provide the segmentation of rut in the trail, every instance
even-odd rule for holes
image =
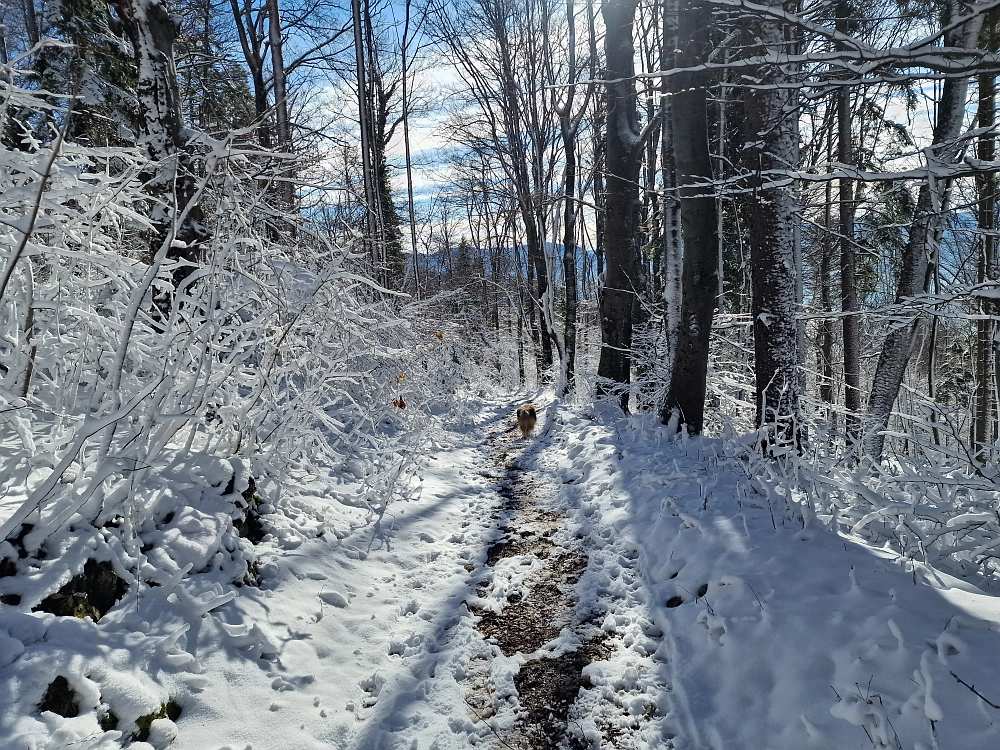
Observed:
[[[496,461],[505,472],[498,484],[498,492],[504,500],[498,521],[504,534],[487,552],[487,566],[493,568],[501,559],[531,555],[543,563],[531,580],[527,595],[520,598],[509,597],[501,613],[476,610],[481,619],[477,629],[507,656],[517,653],[531,655],[559,636],[563,628],[569,627],[583,644],[575,650],[554,657],[543,652],[534,656],[522,666],[514,680],[522,713],[514,736],[501,738],[507,746],[536,750],[553,750],[566,740],[574,748],[577,740],[567,733],[567,718],[581,688],[591,688],[589,679],[581,673],[590,662],[608,656],[604,633],[592,622],[580,618],[575,609],[577,601],[573,588],[587,568],[588,557],[585,552],[563,546],[554,540],[566,520],[563,514],[542,508],[536,502],[538,484],[528,467],[532,461],[528,456],[508,457],[525,443],[505,435]]]

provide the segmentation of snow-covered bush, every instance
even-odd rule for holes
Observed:
[[[149,200],[138,177],[147,165],[138,150],[89,148],[70,142],[54,131],[66,115],[24,84],[25,74],[10,65],[0,71],[0,130],[6,136],[0,154],[0,252],[3,264],[0,304],[0,406],[4,495],[0,540],[31,524],[22,542],[30,553],[56,531],[83,520],[100,527],[127,516],[136,524],[152,500],[145,479],[166,467],[210,455],[248,459],[254,475],[281,474],[283,465],[307,456],[334,472],[349,463],[362,475],[398,476],[414,438],[406,412],[395,404],[397,387],[404,377],[412,340],[369,280],[352,271],[350,249],[333,247],[305,220],[284,216],[280,237],[273,230],[270,187],[260,176],[266,156],[241,144],[241,132],[223,140],[190,134],[200,173],[197,196],[209,239],[196,269],[184,278],[174,274],[177,261],[148,255]],[[384,502],[392,487],[376,487],[369,501]]]
[[[938,570],[970,582],[989,592],[1000,587],[1000,491],[995,478],[977,469],[967,456],[954,455],[931,444],[918,458],[901,455],[879,463],[858,460],[830,447],[829,437],[816,422],[807,426],[812,432],[801,454],[790,448],[777,455],[763,455],[757,446],[757,431],[723,442],[726,461],[742,469],[747,477],[745,502],[766,507],[775,515],[805,526],[817,523],[895,554],[918,581]],[[920,432],[915,429],[907,437],[920,440]]]

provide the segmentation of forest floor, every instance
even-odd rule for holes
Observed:
[[[282,498],[265,507],[265,537],[256,545],[260,585],[231,589],[172,580],[114,606],[100,621],[27,613],[26,606],[0,609],[0,747],[29,750],[133,748],[137,750],[303,750],[317,748],[445,750],[476,746],[533,750],[588,748],[779,750],[873,748],[996,750],[1000,739],[1000,600],[964,582],[878,549],[773,505],[753,480],[725,461],[718,440],[673,439],[653,421],[585,407],[550,404],[542,397],[538,429],[527,441],[516,432],[509,399],[466,405],[471,417],[443,426],[421,459],[409,492],[376,515],[303,470],[287,476]],[[37,709],[58,674],[75,697],[76,717]],[[169,702],[175,715],[156,716],[139,742],[136,715]],[[116,729],[101,723],[110,710],[123,720]]]

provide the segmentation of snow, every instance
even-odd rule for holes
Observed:
[[[150,548],[137,578],[160,584],[136,586],[99,622],[29,612],[30,606],[58,586],[52,567],[35,570],[23,605],[0,607],[0,748],[118,748],[135,730],[135,720],[174,700],[183,707],[179,720],[155,719],[146,743],[132,742],[134,750],[304,750],[314,748],[500,748],[522,712],[514,677],[529,659],[554,657],[581,647],[579,632],[568,626],[534,653],[505,656],[476,630],[475,608],[498,613],[532,588],[545,563],[530,554],[508,556],[486,567],[486,550],[501,536],[499,444],[509,445],[531,479],[534,503],[561,517],[551,538],[588,555],[588,566],[575,586],[577,613],[607,637],[605,653],[583,668],[590,681],[569,712],[568,733],[596,748],[885,748],[1000,748],[1000,712],[974,693],[1000,704],[1000,604],[981,587],[836,530],[827,519],[796,511],[777,488],[745,473],[729,457],[737,443],[677,436],[648,417],[622,417],[615,409],[548,403],[543,399],[535,438],[515,438],[512,400],[483,400],[437,428],[403,497],[371,508],[355,501],[362,481],[338,466],[322,471],[304,462],[277,481],[259,483],[269,535],[256,546],[234,536],[232,497],[221,492],[232,473],[245,488],[248,466],[210,457],[151,475],[158,496],[146,519],[135,520]],[[67,719],[36,708],[55,675],[65,675],[80,702],[80,716]],[[81,561],[103,548],[97,535],[67,530],[58,540],[66,558]],[[233,585],[249,560],[258,563],[260,586]],[[108,707],[120,718],[117,730],[103,731],[97,719]],[[472,693],[488,696],[489,719],[466,703]],[[948,525],[976,522],[970,513]]]

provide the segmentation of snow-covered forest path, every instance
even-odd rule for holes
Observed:
[[[382,518],[355,518],[347,532],[322,509],[326,500],[299,490],[295,502],[302,515],[288,519],[292,528],[259,545],[262,580],[259,595],[248,590],[239,598],[234,622],[250,623],[263,646],[258,660],[237,657],[227,648],[206,648],[202,664],[213,685],[190,700],[174,748],[200,750],[230,739],[225,747],[464,748],[476,744],[554,749],[564,740],[588,747],[583,736],[622,739],[641,731],[656,714],[656,691],[639,664],[640,645],[610,661],[617,650],[660,633],[642,614],[646,598],[635,567],[638,551],[610,547],[611,530],[571,520],[571,511],[580,511],[580,488],[567,472],[566,435],[553,410],[544,412],[534,436],[526,440],[516,431],[509,402],[486,404],[469,422],[435,435],[436,447],[422,460],[417,491],[389,505]],[[604,661],[601,673],[616,679],[613,698],[596,691],[577,702],[578,692],[595,684],[583,668],[593,661]],[[326,524],[335,528],[335,534],[294,534]],[[609,599],[621,599],[615,614],[609,614]],[[612,591],[606,569],[618,580]],[[282,525],[281,513],[269,519]]]
[[[101,710],[132,718],[172,700],[181,714],[153,721],[147,742],[131,742],[131,750],[456,750],[473,746],[527,750],[590,748],[694,750],[904,748],[908,750],[995,750],[1000,744],[1000,609],[997,597],[948,575],[833,531],[778,491],[741,472],[720,440],[674,438],[652,419],[542,401],[537,434],[524,441],[515,430],[511,400],[467,402],[463,416],[435,431],[416,463],[416,476],[378,515],[357,498],[357,481],[336,485],[300,465],[277,487],[264,487],[267,536],[256,547],[260,585],[227,590],[204,573],[191,573],[121,601],[99,621],[15,612],[0,618],[0,731],[16,748],[115,750],[123,734],[97,727]],[[80,715],[39,714],[37,703],[54,675],[63,675],[76,693]],[[193,551],[202,537],[187,532],[180,539]],[[170,522],[194,529],[188,517]]]
[[[662,747],[666,686],[652,664],[663,633],[648,617],[649,594],[638,569],[639,550],[634,544],[618,543],[590,496],[607,491],[618,461],[613,446],[591,444],[584,454],[574,447],[579,417],[568,427],[556,408],[544,409],[534,436],[523,440],[514,424],[511,402],[484,404],[466,424],[455,425],[435,436],[436,446],[422,459],[416,491],[390,504],[381,519],[358,515],[345,527],[325,498],[308,496],[308,476],[288,478],[300,488],[285,512],[271,515],[273,538],[258,545],[262,582],[259,593],[246,589],[236,601],[214,612],[244,635],[236,654],[224,635],[192,642],[210,684],[188,700],[173,749],[262,748],[465,748],[477,744],[522,748],[589,747],[602,740],[614,747]]]
[[[464,748],[478,744],[517,748],[595,747],[633,748],[994,748],[1000,745],[1000,693],[1000,611],[996,600],[961,582],[834,534],[813,521],[810,527],[731,467],[720,466],[721,444],[713,441],[670,441],[659,426],[568,407],[543,407],[535,436],[525,442],[513,427],[513,403],[493,403],[470,409],[475,416],[442,432],[421,466],[417,492],[349,531],[282,546],[280,529],[265,560],[262,594],[239,597],[245,622],[252,620],[274,646],[262,661],[237,657],[221,648],[202,657],[213,687],[195,698],[181,721],[177,750],[215,748],[226,737],[231,748]],[[316,509],[301,496],[302,522]]]

